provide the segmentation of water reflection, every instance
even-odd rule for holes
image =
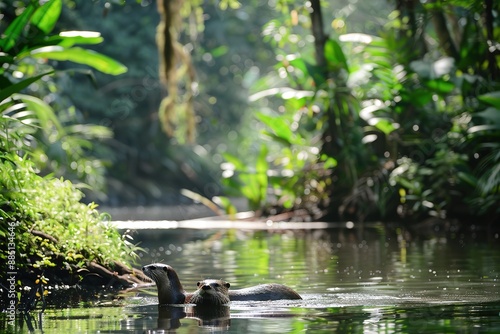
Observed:
[[[500,332],[500,290],[498,286],[500,269],[500,241],[498,236],[490,239],[458,234],[456,238],[423,240],[412,239],[399,230],[385,230],[380,224],[357,229],[340,229],[281,231],[204,230],[187,229],[143,231],[134,236],[144,249],[137,267],[156,262],[167,263],[175,269],[187,291],[195,291],[197,281],[207,278],[220,278],[230,282],[234,289],[261,283],[277,282],[290,286],[303,296],[304,300],[264,302],[232,302],[229,308],[204,310],[182,306],[166,308],[157,306],[156,289],[127,295],[120,306],[46,310],[35,327],[43,324],[44,333],[108,331],[118,333],[172,331],[179,329],[185,332],[269,333],[274,332],[322,332],[343,331],[352,333],[375,332]]]
[[[147,313],[151,315],[151,318],[157,318],[157,324],[153,327],[149,327],[149,330],[158,331],[158,330],[171,331],[175,330],[181,327],[181,319],[187,318],[196,320],[198,326],[212,330],[227,330],[230,326],[230,311],[229,306],[220,306],[208,308],[207,307],[179,306],[158,305],[152,308],[148,305],[147,309]],[[141,307],[134,309],[138,312],[144,312],[144,308]]]
[[[235,288],[262,283],[279,282],[290,286],[302,294],[341,293],[363,293],[378,294],[432,301],[447,300],[469,300],[473,297],[497,298],[500,263],[499,241],[487,243],[463,238],[414,241],[402,243],[396,231],[392,234],[378,226],[357,230],[343,229],[270,233],[266,232],[220,231],[171,230],[153,242],[144,234],[137,237],[148,242],[147,253],[142,254],[142,264],[157,262],[167,263],[175,268],[186,290],[195,290],[197,280],[205,278],[223,278]],[[160,250],[169,249],[167,253]]]

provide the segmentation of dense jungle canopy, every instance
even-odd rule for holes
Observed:
[[[84,201],[116,206],[178,203],[185,200],[179,190],[189,189],[231,210],[226,196],[246,196],[251,208],[268,215],[288,212],[297,219],[402,219],[487,217],[488,222],[498,217],[499,189],[499,47],[498,4],[493,1],[377,1],[366,3],[353,0],[329,1],[188,1],[180,2],[126,1],[65,1],[53,32],[98,31],[104,42],[87,46],[127,66],[127,72],[116,76],[89,70],[89,66],[34,54],[18,57],[24,64],[6,62],[2,69],[2,88],[54,68],[56,72],[26,87],[21,93],[40,98],[53,110],[58,126],[49,119],[32,121],[41,123],[41,129],[18,135],[30,149],[24,151],[41,175],[63,176],[84,190]],[[21,13],[29,1],[1,1],[1,32]],[[170,54],[157,55],[160,18],[168,24]],[[4,117],[2,133],[17,131]],[[164,63],[170,63],[169,73],[158,73]],[[12,110],[4,107],[2,115],[14,118]],[[23,49],[19,46],[8,51],[8,57]]]

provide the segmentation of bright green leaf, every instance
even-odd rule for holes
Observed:
[[[285,68],[289,65],[293,66],[296,69],[300,70],[304,75],[308,75],[308,69],[305,61],[301,58],[289,55],[285,58],[287,59],[282,62],[282,64]]]
[[[330,39],[328,39],[325,44],[324,50],[324,54],[327,61],[327,68],[335,70],[342,68],[348,71],[348,66],[346,58],[344,53],[341,47],[337,41]]]
[[[425,82],[425,85],[429,88],[438,93],[443,94],[447,94],[451,92],[455,87],[455,86],[452,82],[446,81],[442,79],[433,79],[435,80],[430,80]]]
[[[62,0],[50,0],[36,10],[32,17],[31,22],[46,34],[50,33],[53,29],[56,23],[59,18],[62,8]]]
[[[282,118],[278,117],[273,117],[258,113],[257,118],[269,127],[276,136],[284,140],[289,144],[291,144],[293,140],[293,133],[288,125]]]
[[[267,175],[268,168],[269,168],[267,160],[268,150],[268,149],[266,145],[261,145],[261,147],[258,158],[256,164],[256,170],[258,174],[262,173],[265,175]],[[267,176],[266,177],[267,180]]]
[[[372,118],[372,121],[375,123],[371,125],[373,125],[378,129],[387,135],[388,134],[389,134],[395,130],[393,123],[386,119],[382,118]]]
[[[29,22],[35,10],[34,4],[29,4],[25,9],[22,14],[17,17],[7,28],[3,34],[5,36],[0,41],[0,48],[5,52],[9,51],[16,43],[18,39],[25,27]]]
[[[114,75],[118,75],[126,72],[127,68],[122,64],[116,61],[111,58],[91,50],[86,50],[78,47],[67,49],[60,47],[53,46],[49,47],[45,47],[32,51],[31,56],[35,58],[45,58],[62,61],[69,61],[90,66],[104,73]]]
[[[326,169],[330,169],[336,167],[338,163],[337,164],[337,160],[332,157],[330,157],[326,155],[322,155],[321,159],[323,162],[323,168]]]
[[[65,48],[69,48],[77,44],[85,44],[90,45],[102,43],[104,39],[98,32],[86,31],[69,31],[65,32],[61,32],[58,36],[52,36],[46,40],[49,42],[53,42],[54,45],[58,45]]]
[[[214,49],[210,52],[213,57],[216,58],[224,55],[229,51],[229,47],[225,45],[223,45]]]

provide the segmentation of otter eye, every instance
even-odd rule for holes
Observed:
[[[197,281],[197,285],[198,287],[203,283],[199,281],[198,283]]]
[[[216,283],[214,283],[213,286],[217,288],[220,287],[220,284]]]

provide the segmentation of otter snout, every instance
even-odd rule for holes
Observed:
[[[144,266],[143,265],[142,270],[144,273],[152,271],[157,269],[155,265],[151,264],[149,265]]]

